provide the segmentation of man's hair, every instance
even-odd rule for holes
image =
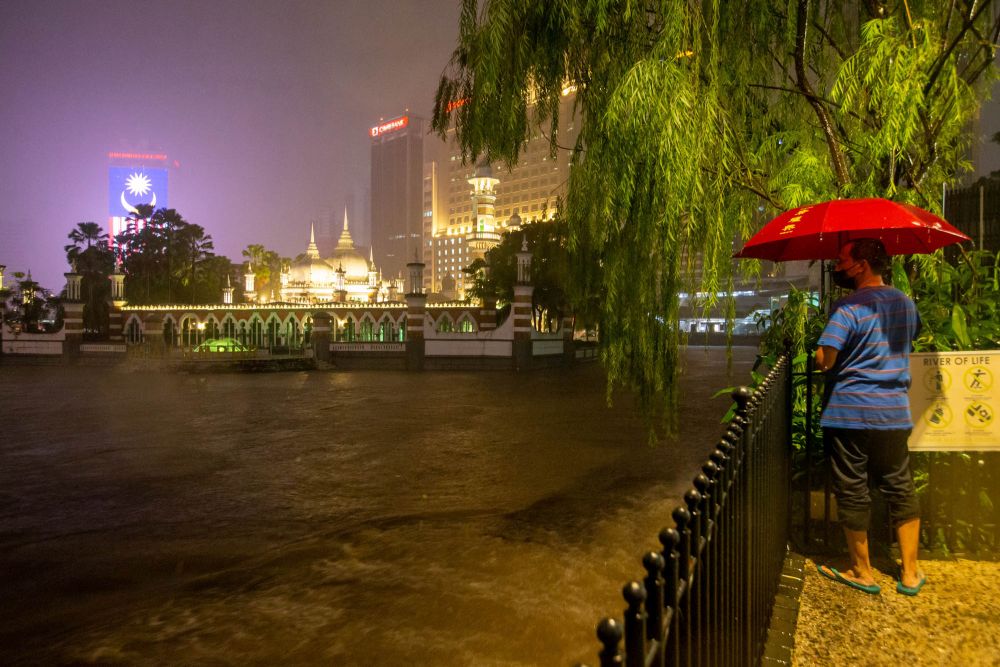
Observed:
[[[856,239],[851,241],[850,256],[857,261],[867,261],[874,273],[878,274],[882,274],[889,265],[889,258],[882,242],[876,239],[868,238]]]

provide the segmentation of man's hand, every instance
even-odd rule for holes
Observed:
[[[815,356],[816,367],[823,372],[827,372],[835,365],[838,353],[838,350],[832,347],[826,346],[819,346],[816,351]]]

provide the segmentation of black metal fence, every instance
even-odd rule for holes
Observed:
[[[783,356],[754,393],[744,387],[733,394],[739,406],[718,446],[703,465],[683,503],[672,512],[674,525],[660,531],[661,549],[647,553],[641,561],[647,573],[643,581],[630,581],[622,591],[627,604],[623,621],[607,617],[598,624],[597,635],[603,647],[599,654],[601,667],[624,664],[630,667],[657,665],[755,665],[763,653],[771,613],[786,551],[789,520],[791,397],[790,361]]]
[[[944,206],[945,217],[950,223],[973,239],[973,247],[977,249],[981,248],[995,252],[1000,252],[1000,181],[992,179],[966,187],[946,191]],[[958,254],[953,246],[947,252],[952,255]]]

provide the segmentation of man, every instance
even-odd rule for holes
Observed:
[[[882,243],[873,239],[857,239],[842,246],[833,274],[834,283],[855,291],[833,305],[831,317],[819,340],[815,358],[817,367],[827,373],[827,398],[820,421],[831,458],[833,485],[852,566],[843,573],[829,566],[817,566],[822,576],[870,594],[879,594],[869,558],[868,537],[870,518],[869,473],[887,501],[900,548],[902,567],[897,592],[915,596],[926,581],[917,566],[919,531],[919,507],[909,465],[907,442],[912,426],[907,393],[910,384],[909,357],[911,342],[919,330],[919,319],[913,302],[901,291],[884,284],[882,277],[889,261]]]

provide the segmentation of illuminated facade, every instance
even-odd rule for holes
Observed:
[[[108,225],[109,241],[112,245],[116,236],[128,229],[129,225],[138,224],[141,230],[142,221],[134,222],[136,207],[141,204],[148,204],[156,209],[168,207],[168,159],[165,154],[155,153],[109,152],[108,187],[109,217]]]
[[[556,213],[559,199],[565,196],[568,184],[571,155],[579,134],[579,122],[572,112],[577,90],[571,86],[564,89],[560,112],[561,122],[557,139],[559,147],[556,157],[551,157],[548,129],[537,130],[524,147],[519,162],[510,171],[493,165],[491,177],[496,176],[491,201],[486,202],[477,190],[476,170],[485,166],[464,164],[452,130],[448,130],[448,141],[442,141],[436,136],[428,136],[425,145],[423,228],[422,261],[426,264],[425,289],[453,298],[463,298],[466,277],[462,270],[489,247],[484,232],[499,239],[499,235],[524,223],[551,220]],[[491,230],[481,229],[481,220],[485,205],[493,217]]]
[[[371,143],[371,236],[374,256],[387,275],[397,276],[405,273],[406,263],[418,256],[423,230],[422,201],[424,127],[422,119],[404,115],[369,128]]]

